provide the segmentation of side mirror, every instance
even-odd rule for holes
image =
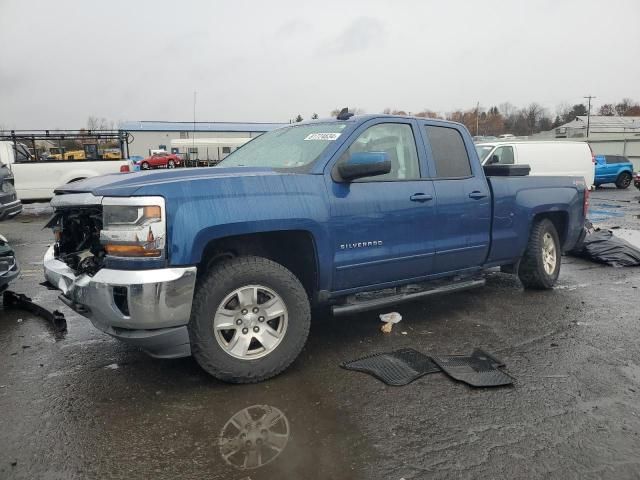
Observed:
[[[499,162],[499,157],[496,155],[492,155],[488,162],[486,162],[490,165],[494,164],[498,164]]]
[[[339,163],[337,169],[341,179],[345,181],[349,181],[360,178],[388,174],[391,170],[391,163],[386,152],[358,152],[353,154],[344,162]]]

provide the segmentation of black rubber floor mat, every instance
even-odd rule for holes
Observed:
[[[435,356],[431,358],[444,372],[452,378],[474,387],[492,387],[509,385],[513,383],[513,378],[497,368],[505,366],[502,362],[489,354],[477,348],[470,356]]]
[[[370,374],[387,384],[393,386],[401,386],[406,385],[419,378],[427,374],[432,373],[439,372],[440,368],[427,356],[413,349],[403,349],[388,353],[381,353],[375,354],[352,361],[342,363],[340,367],[350,370],[358,371]]]

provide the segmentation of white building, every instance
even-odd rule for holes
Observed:
[[[588,120],[588,116],[578,116],[573,121],[555,128],[554,133],[556,138],[583,138],[587,137],[587,124],[589,127],[589,139],[597,140],[605,138],[608,139],[640,138],[640,116],[606,116],[592,115]]]
[[[154,150],[159,150],[171,151],[171,141],[181,139],[196,139],[253,138],[263,133],[285,125],[278,123],[243,123],[221,122],[176,122],[154,121],[127,121],[120,124],[120,129],[130,134],[129,155],[146,157]]]
[[[572,121],[547,132],[542,132],[530,138],[538,140],[559,139],[578,140],[582,139],[588,142],[596,155],[623,155],[630,159],[634,165],[634,170],[640,170],[640,116],[609,116],[591,115],[588,122],[587,116],[578,116]],[[589,130],[587,138],[587,123],[589,123]]]

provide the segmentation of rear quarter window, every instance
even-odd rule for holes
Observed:
[[[467,150],[466,150],[462,136],[456,129],[445,127],[427,125],[425,127],[427,136],[431,149],[435,166],[437,178],[462,178],[471,176],[471,168]]]
[[[606,164],[612,164],[627,163],[628,161],[625,157],[613,155],[607,155],[606,157],[605,155],[605,160]]]

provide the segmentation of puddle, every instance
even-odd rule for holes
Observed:
[[[591,208],[588,214],[588,218],[594,223],[598,223],[602,222],[607,219],[612,218],[624,217],[625,215],[624,211],[614,211],[610,210],[598,209]]]
[[[597,205],[598,207],[615,208],[622,208],[622,205],[613,204],[599,203]]]
[[[283,376],[262,384],[231,386],[217,383],[198,372],[191,372],[190,362],[186,360],[164,367],[160,382],[147,372],[150,362],[131,363],[128,369],[119,368],[120,362],[108,364],[81,377],[74,376],[74,394],[80,393],[85,403],[80,418],[100,418],[104,425],[99,434],[86,429],[84,421],[69,422],[69,434],[85,440],[75,447],[74,458],[80,458],[88,451],[109,451],[113,458],[125,459],[120,468],[136,471],[136,463],[150,452],[163,452],[162,467],[166,478],[182,478],[187,465],[194,478],[206,478],[211,480],[297,478],[331,478],[337,480],[354,480],[370,478],[369,466],[376,458],[373,446],[369,444],[359,424],[340,402],[340,398],[321,386],[295,375]],[[52,395],[68,392],[65,381],[59,380]],[[51,382],[68,372],[53,372]],[[108,476],[99,466],[95,477]]]
[[[239,470],[253,470],[264,466],[272,462],[283,453],[290,439],[291,428],[287,416],[277,408],[269,405],[254,405],[240,410],[230,417],[222,429],[219,438],[219,452],[224,461],[229,465]]]

